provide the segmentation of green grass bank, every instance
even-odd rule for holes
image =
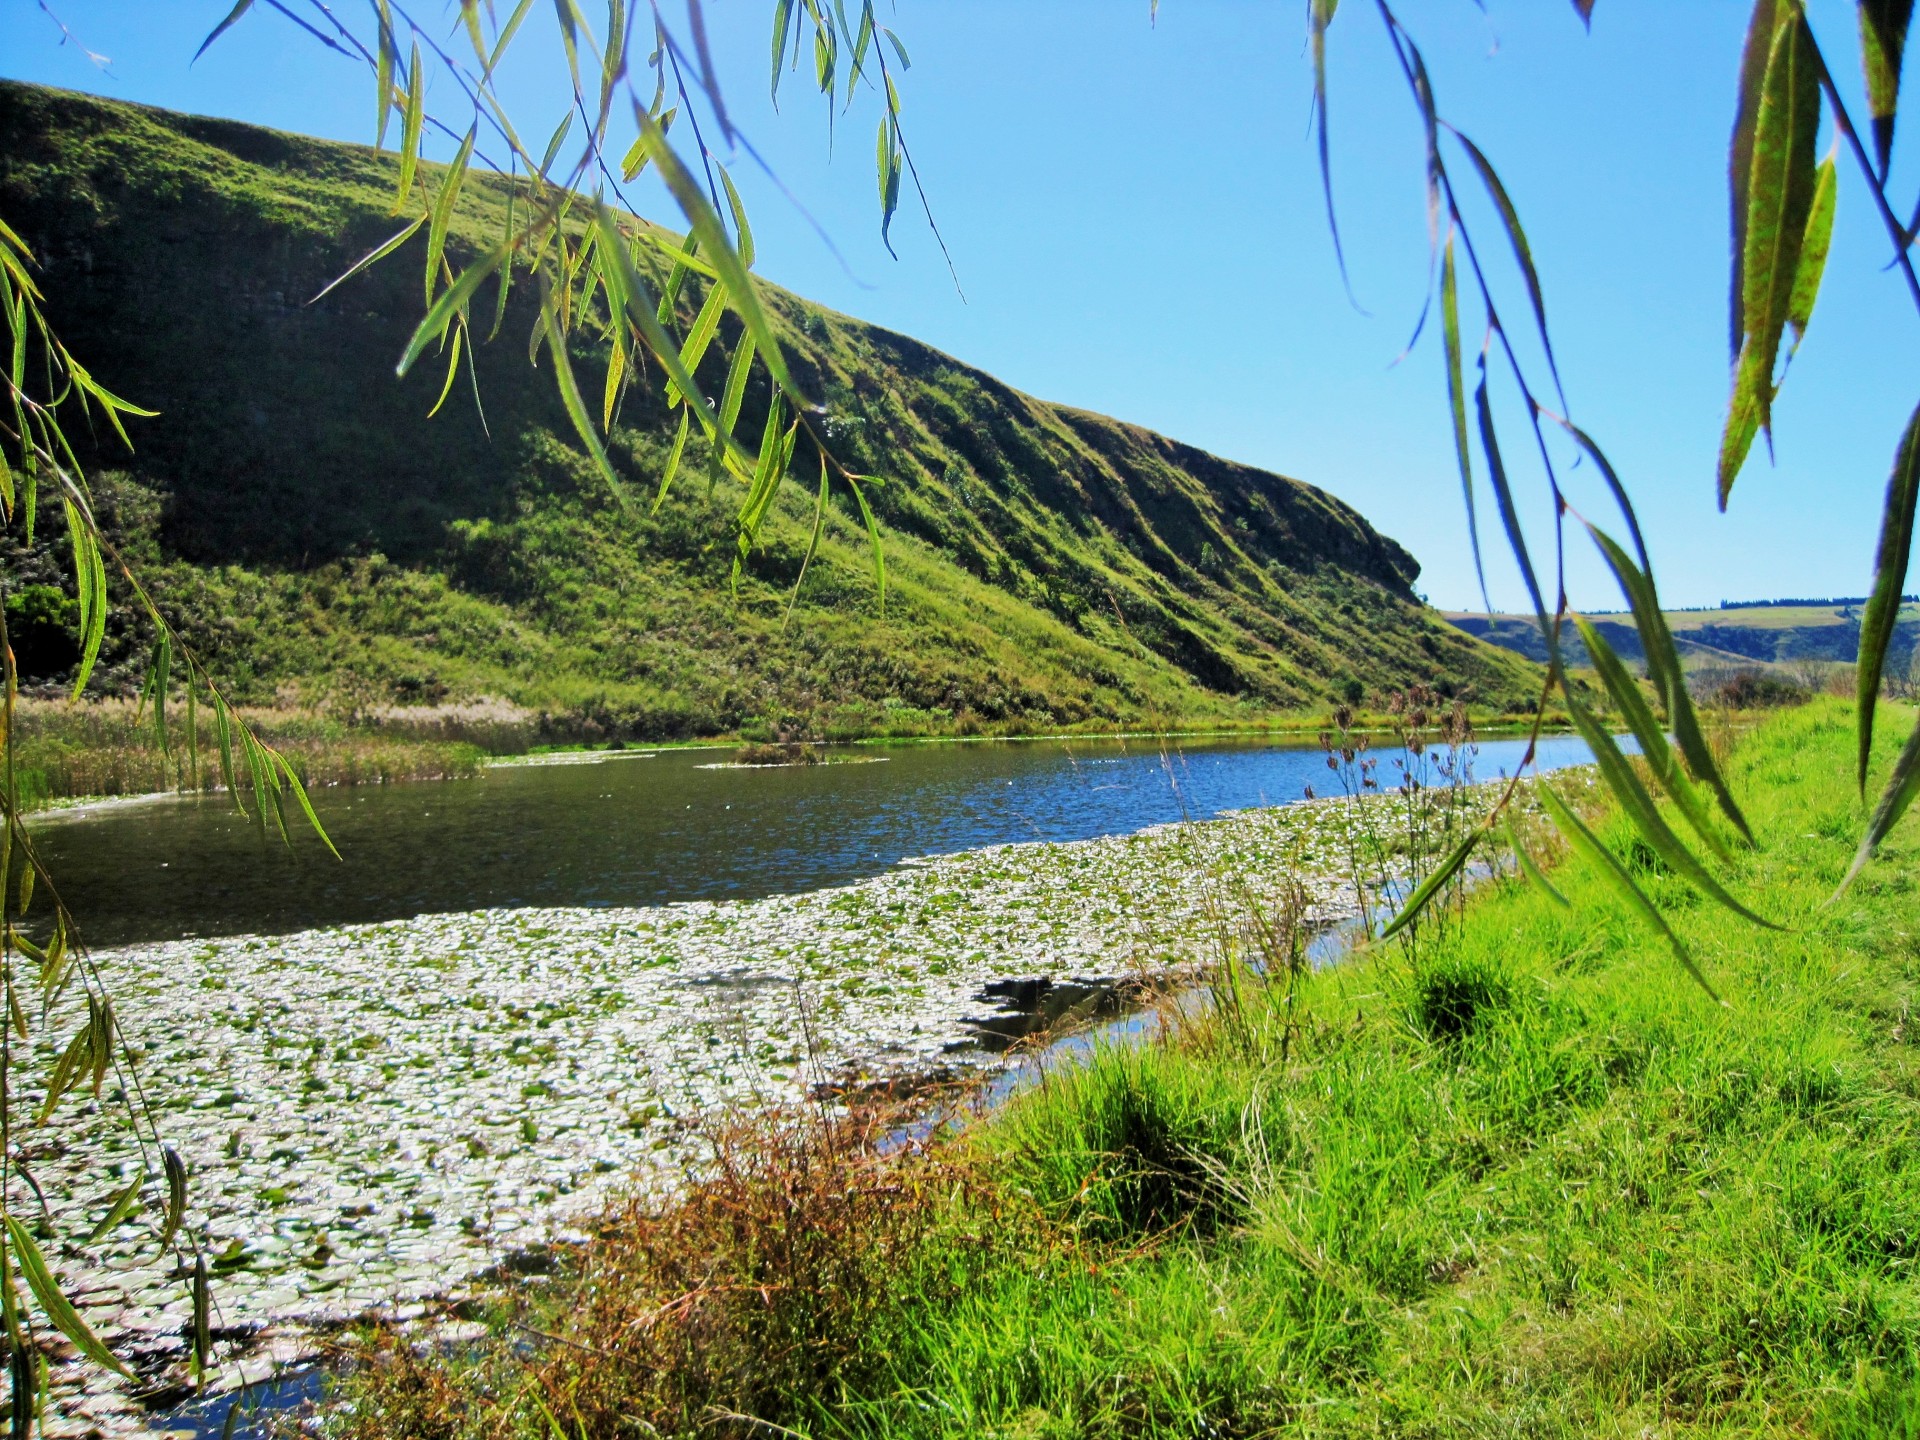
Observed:
[[[1824,905],[1850,858],[1862,808],[1850,784],[1850,714],[1825,700],[1771,718],[1736,747],[1730,768],[1761,843],[1730,867],[1738,890],[1786,928],[1770,933],[1732,921],[1642,860],[1619,821],[1601,823],[1726,999],[1715,1005],[1581,861],[1554,870],[1570,909],[1522,882],[1494,881],[1447,931],[1302,977],[1233,986],[1229,1001],[1141,1049],[1109,1050],[926,1153],[881,1158],[861,1121],[824,1118],[722,1139],[716,1170],[671,1211],[619,1210],[557,1283],[501,1301],[497,1339],[447,1356],[376,1338],[335,1431],[357,1437],[704,1435],[906,1436],[1627,1435],[1920,1435],[1920,1160],[1913,995],[1920,968],[1920,907],[1910,826],[1840,904]]]

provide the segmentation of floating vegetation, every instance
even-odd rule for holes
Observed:
[[[705,1162],[705,1123],[800,1099],[824,1083],[846,1088],[922,1072],[988,1073],[1004,1064],[991,1022],[1028,979],[1087,985],[1181,973],[1216,955],[1241,918],[1300,884],[1314,925],[1352,913],[1348,857],[1356,825],[1390,823],[1402,798],[1392,795],[1266,809],[1079,843],[1010,845],[924,859],[852,885],[799,895],[642,908],[490,910],[262,937],[157,944],[102,954],[162,1132],[192,1172],[190,1224],[214,1258],[221,1323],[231,1334],[274,1321],[316,1324],[443,1294],[531,1247],[552,1243],[634,1179],[666,1193]],[[20,1151],[61,1224],[92,1229],[139,1166],[112,1098],[65,1106]],[[110,1271],[69,1275],[97,1327],[150,1354],[178,1348],[186,1288],[129,1224]],[[41,1035],[70,1035],[78,1017],[57,1014]]]

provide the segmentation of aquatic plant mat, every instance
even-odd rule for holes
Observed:
[[[954,1140],[888,1159],[847,1121],[735,1137],[726,1167],[674,1208],[617,1200],[596,1239],[549,1287],[508,1297],[492,1342],[448,1355],[380,1337],[334,1425],[352,1437],[684,1436],[1911,1435],[1919,1433],[1920,1063],[1912,1005],[1920,959],[1914,832],[1904,830],[1846,900],[1822,909],[1849,860],[1858,821],[1845,708],[1825,701],[1766,722],[1730,762],[1761,847],[1734,859],[1733,877],[1787,932],[1737,927],[1635,853],[1619,822],[1598,822],[1727,1000],[1716,1006],[1580,860],[1553,867],[1570,909],[1521,881],[1493,881],[1450,934],[1412,956],[1389,946],[1314,974],[1257,980],[1143,1048],[1113,1049],[1052,1079]]]
[[[212,1256],[216,1331],[229,1361],[263,1325],[297,1321],[310,1328],[453,1293],[482,1272],[551,1266],[550,1243],[576,1238],[617,1192],[656,1201],[714,1170],[713,1126],[826,1094],[911,1094],[922,1082],[989,1073],[1006,1063],[1006,1043],[1069,997],[1100,995],[1122,981],[1191,974],[1248,915],[1301,884],[1309,923],[1330,923],[1347,914],[1349,841],[1357,824],[1396,830],[1407,802],[1398,794],[1255,811],[1084,843],[1013,845],[918,861],[845,888],[745,902],[698,902],[643,909],[502,909],[263,937],[168,943],[102,953],[100,961],[162,1134],[192,1175],[187,1220]],[[108,1092],[104,1106],[81,1093],[27,1138],[21,1156],[68,1234],[90,1230],[139,1164]],[[157,1375],[183,1353],[190,1289],[131,1224],[104,1269],[66,1271],[91,1322]],[[44,1027],[37,1076],[85,1017],[70,1007]]]

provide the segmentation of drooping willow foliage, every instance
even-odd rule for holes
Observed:
[[[396,145],[395,233],[334,282],[343,285],[425,233],[421,320],[396,367],[444,366],[437,411],[466,373],[484,415],[473,363],[476,346],[499,340],[516,285],[538,295],[528,357],[548,366],[579,442],[620,504],[658,506],[688,465],[737,484],[735,578],[796,466],[817,471],[811,560],[834,485],[849,491],[866,521],[882,601],[885,561],[866,489],[881,482],[836,462],[816,400],[797,379],[753,280],[754,236],[725,158],[762,163],[729,112],[700,0],[607,1],[591,22],[578,0],[449,0],[429,15],[399,0],[353,0],[238,0],[205,45],[257,10],[273,12],[366,68],[376,145]],[[1434,282],[1421,329],[1436,309],[1453,435],[1477,569],[1484,580],[1478,498],[1485,486],[1549,650],[1538,714],[1556,694],[1595,755],[1603,780],[1649,846],[1702,893],[1754,924],[1772,924],[1724,888],[1714,864],[1754,839],[1695,716],[1629,495],[1598,443],[1575,423],[1557,371],[1545,297],[1520,213],[1490,157],[1448,120],[1416,37],[1386,0],[1348,0],[1384,31],[1424,136]],[[1886,188],[1912,0],[1859,0],[1857,45],[1869,130],[1858,129],[1801,0],[1755,0],[1742,64],[1730,159],[1735,267],[1731,327],[1734,378],[1717,481],[1722,506],[1770,414],[1785,365],[1811,320],[1831,236],[1843,147],[1882,221],[1917,308],[1920,290],[1910,258],[1920,214],[1903,223]],[[65,1092],[115,1076],[150,1161],[144,1173],[102,1195],[95,1238],[143,1218],[192,1279],[195,1365],[208,1358],[207,1264],[184,1226],[188,1177],[148,1117],[101,978],[19,818],[12,766],[13,665],[6,655],[0,816],[0,975],[8,1024],[0,1035],[0,1292],[11,1371],[13,1434],[28,1433],[45,1380],[32,1328],[50,1324],[101,1364],[119,1367],[63,1296],[17,1204],[15,1129],[39,1122]],[[235,803],[284,833],[289,798],[325,838],[292,769],[245,725],[95,521],[87,481],[64,430],[96,416],[125,441],[121,417],[148,413],[102,389],[48,328],[27,247],[0,222],[0,273],[10,351],[7,407],[0,407],[0,518],[31,531],[40,504],[56,495],[71,536],[83,645],[75,692],[84,688],[102,639],[111,574],[156,636],[144,696],[162,746],[185,746],[189,771],[217,761]],[[805,71],[833,117],[862,104],[878,110],[875,165],[882,237],[887,244],[907,184],[934,223],[901,119],[907,48],[867,0],[773,0],[771,84]],[[1860,647],[1859,778],[1864,795],[1877,694],[1904,584],[1920,480],[1920,409],[1898,445]],[[530,20],[557,40],[570,107],[545,141],[522,137],[495,81]],[[1568,540],[1593,544],[1625,594],[1647,658],[1646,686],[1566,598]],[[643,381],[662,388],[676,431],[668,459],[644,496],[614,467],[605,444],[625,393]],[[1709,982],[1634,879],[1561,796],[1537,779],[1538,797],[1571,846],[1611,879],[1701,985]],[[47,1076],[23,1086],[13,1072],[33,1033],[26,1017],[72,983],[87,987],[87,1018]],[[477,256],[449,249],[453,208],[477,169],[505,178],[515,198],[496,244]],[[1526,420],[1519,441],[1553,505],[1552,565],[1544,568],[1523,530],[1502,420],[1515,398]],[[1504,810],[1525,780],[1523,765],[1484,822],[1433,867],[1386,933],[1406,929],[1457,880],[1477,847],[1512,833]],[[1329,223],[1338,257],[1326,56],[1340,0],[1306,0],[1315,125]],[[1920,788],[1920,728],[1897,760],[1862,837],[1851,882]],[[1644,755],[1646,782],[1568,671],[1561,642],[1569,625],[1580,635],[1611,708]],[[639,222],[624,192],[650,170],[682,213],[683,233]],[[1616,514],[1617,534],[1574,507],[1561,480],[1574,463],[1593,467]],[[694,379],[730,313],[738,333],[717,399]],[[771,396],[759,435],[739,434],[744,395],[757,372]],[[608,355],[595,404],[573,357],[591,347]],[[432,174],[420,162],[429,130],[457,145],[452,163]],[[1506,276],[1517,278],[1526,306],[1508,315],[1494,298]],[[42,1095],[38,1114],[18,1113],[26,1089]],[[454,108],[428,109],[429,80]],[[1816,158],[1822,127],[1834,135],[1833,154]],[[1587,22],[1595,0],[1573,0]]]

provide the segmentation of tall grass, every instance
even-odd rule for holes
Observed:
[[[1736,746],[1730,764],[1761,841],[1733,869],[1786,932],[1734,926],[1633,851],[1630,829],[1603,814],[1598,823],[1728,1000],[1716,1006],[1595,875],[1566,861],[1551,876],[1570,909],[1522,879],[1496,879],[1414,955],[1384,946],[1317,973],[1293,962],[1244,967],[1231,1002],[1175,1018],[1157,1041],[1062,1070],[962,1136],[890,1162],[848,1145],[823,1164],[803,1130],[734,1137],[728,1163],[675,1207],[616,1210],[576,1272],[550,1291],[510,1299],[522,1329],[468,1357],[393,1356],[363,1372],[341,1430],[371,1436],[799,1434],[814,1437],[1401,1435],[1912,1435],[1920,1406],[1920,1062],[1913,1011],[1920,974],[1920,901],[1906,839],[1838,906],[1824,906],[1852,852],[1860,801],[1842,777],[1851,731],[1844,706],[1824,700],[1773,716]]]
[[[197,742],[190,749],[180,706],[172,706],[168,749],[161,748],[150,717],[128,701],[81,702],[21,701],[16,714],[16,765],[24,809],[36,809],[67,799],[134,795],[173,790],[218,790],[224,786],[217,739],[207,718],[200,715]],[[484,753],[471,743],[407,738],[351,727],[332,717],[303,712],[243,710],[259,736],[280,752],[307,788],[469,777],[478,773]],[[250,784],[242,753],[233,755],[239,785]]]

